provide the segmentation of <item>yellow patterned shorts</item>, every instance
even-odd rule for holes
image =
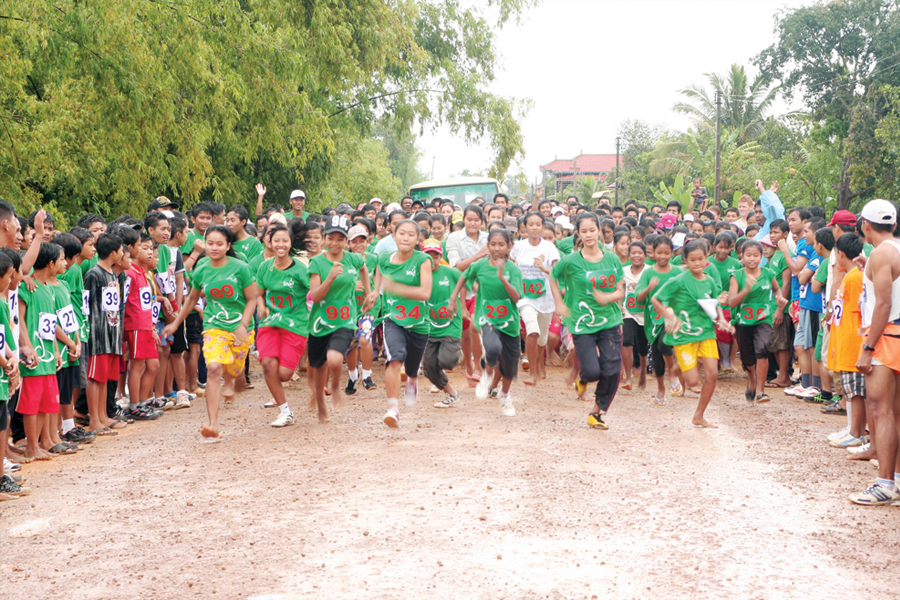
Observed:
[[[248,342],[241,344],[236,344],[234,333],[218,329],[210,329],[203,332],[203,349],[204,357],[207,364],[216,363],[223,365],[226,373],[234,378],[242,373],[251,346],[254,340],[254,330],[249,332]]]
[[[674,346],[674,353],[681,369],[684,372],[696,367],[699,358],[719,358],[716,338]]]

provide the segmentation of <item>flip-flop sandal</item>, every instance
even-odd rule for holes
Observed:
[[[60,443],[53,446],[48,450],[51,454],[64,455],[69,454],[73,454],[77,451]]]
[[[98,437],[103,436],[116,436],[119,432],[109,427],[103,427],[99,429],[92,432]]]
[[[757,397],[756,400],[757,403],[763,403],[770,402],[771,398],[766,394],[764,393]]]
[[[114,419],[113,424],[107,427],[114,430],[123,429],[127,427],[128,423],[124,421],[119,420],[115,420]]]
[[[270,400],[272,401],[269,401],[264,404],[264,408],[274,408],[278,407],[278,405],[274,400]]]
[[[766,388],[781,389],[788,387],[780,384],[776,383],[773,381],[768,381],[764,384]]]

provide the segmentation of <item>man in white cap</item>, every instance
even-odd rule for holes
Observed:
[[[301,190],[292,190],[289,201],[292,208],[292,211],[285,213],[285,217],[289,221],[295,217],[300,216],[305,222],[310,215],[310,214],[304,210],[306,199],[305,193]]]
[[[375,207],[376,211],[380,212],[381,211],[383,206],[383,202],[380,198],[376,197],[373,197],[369,202],[369,204]]]
[[[862,321],[866,331],[857,363],[858,370],[865,375],[867,395],[867,415],[871,436],[871,443],[879,462],[877,481],[861,493],[852,494],[848,497],[852,502],[863,505],[900,504],[900,493],[896,487],[900,477],[897,473],[898,431],[900,424],[900,387],[900,242],[893,235],[897,220],[897,211],[894,204],[885,200],[873,200],[866,204],[861,213],[861,229],[867,241],[875,247],[865,267],[863,281],[863,308]]]

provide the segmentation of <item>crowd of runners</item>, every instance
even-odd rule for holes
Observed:
[[[790,396],[819,405],[823,413],[846,416],[846,426],[828,437],[828,443],[878,467],[878,479],[849,500],[863,505],[900,504],[897,467],[900,414],[900,258],[896,205],[884,200],[870,201],[858,215],[841,210],[827,218],[821,207],[784,209],[776,184],[740,198],[737,207],[721,211],[696,179],[690,206],[625,204],[584,206],[576,199],[513,203],[503,194],[461,205],[447,198],[344,204],[309,215],[304,191],[291,192],[287,207],[266,203],[266,187],[258,184],[255,220],[245,206],[200,202],[187,211],[163,196],[152,201],[143,217],[85,215],[68,231],[59,231],[44,210],[22,217],[9,202],[0,203],[0,324],[0,501],[27,495],[19,465],[77,452],[80,446],[205,398],[208,418],[200,434],[220,437],[219,410],[250,384],[249,355],[256,354],[277,415],[271,426],[286,427],[296,421],[284,385],[306,373],[309,404],[326,423],[330,404],[337,409],[361,387],[374,390],[373,363],[384,358],[385,425],[399,428],[402,407],[416,404],[422,383],[441,395],[433,408],[455,410],[471,398],[451,384],[446,372],[460,366],[476,400],[496,399],[501,416],[514,418],[520,368],[524,386],[540,386],[548,365],[568,367],[568,383],[583,400],[594,385],[587,425],[603,430],[618,389],[642,389],[655,377],[647,402],[662,405],[671,397],[698,395],[692,426],[716,428],[705,416],[720,374],[735,371],[738,359],[747,379],[745,400],[759,404]]]

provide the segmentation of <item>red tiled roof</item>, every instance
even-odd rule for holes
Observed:
[[[575,167],[579,173],[602,173],[614,171],[616,164],[616,154],[581,154],[574,159],[569,159],[555,160],[541,167],[541,171],[547,171],[559,173],[572,173]],[[621,155],[619,165],[622,165]]]
[[[579,177],[585,176],[586,177],[592,176],[596,179],[605,180],[607,176],[606,174],[602,174],[582,173],[579,167]],[[572,181],[573,177],[570,173],[569,175],[556,176],[556,183],[569,183]]]

